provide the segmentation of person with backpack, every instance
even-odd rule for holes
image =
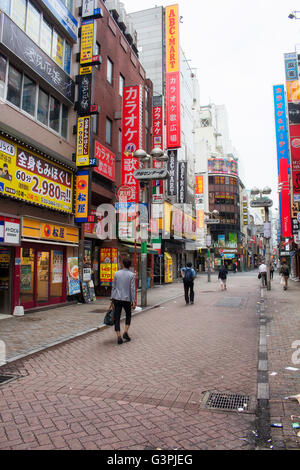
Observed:
[[[287,264],[285,259],[283,259],[282,263],[280,270],[280,274],[282,275],[283,283],[283,289],[286,290],[287,290],[288,284],[289,273],[290,274],[289,268]]]
[[[185,297],[186,305],[190,304],[188,303],[194,304],[194,280],[196,276],[196,272],[195,271],[192,267],[192,263],[188,262],[190,263],[187,263],[186,267],[181,269],[181,275],[183,279]]]
[[[224,291],[222,290],[227,290],[226,283],[228,272],[227,267],[224,265],[222,265],[219,271],[218,278],[219,280],[220,278],[221,290]]]

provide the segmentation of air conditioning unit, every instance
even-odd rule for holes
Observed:
[[[127,17],[125,9],[122,3],[120,3],[119,15],[118,22],[119,27],[121,28],[124,33],[126,29],[127,20]]]
[[[119,17],[120,5],[120,1],[118,0],[107,0],[105,4],[107,8],[115,19],[117,21]]]

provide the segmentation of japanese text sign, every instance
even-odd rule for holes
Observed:
[[[115,154],[108,149],[96,140],[94,150],[94,155],[97,160],[97,165],[94,169],[94,171],[103,176],[115,182]]]
[[[0,138],[0,194],[19,199],[32,203],[40,205],[56,210],[72,213],[73,186],[73,172],[33,152],[22,146],[18,145],[7,139]]]
[[[181,145],[181,130],[180,113],[181,109],[180,100],[180,78],[179,55],[179,28],[178,5],[173,5],[165,8],[165,19],[166,23],[165,27],[166,35],[165,41],[166,41],[166,121],[166,128],[167,148],[179,148]]]
[[[129,202],[138,202],[139,196],[139,184],[132,174],[139,168],[139,162],[137,158],[133,157],[133,153],[140,147],[140,127],[141,109],[140,90],[139,86],[134,86],[132,87],[124,87],[123,94],[122,135],[122,184],[132,188],[132,194],[128,201]]]
[[[76,166],[88,166],[90,160],[89,156],[90,148],[90,120],[91,120],[90,116],[86,116],[82,117],[78,117],[77,122],[77,135],[76,158]]]
[[[81,36],[80,59],[80,64],[84,65],[92,62],[93,58],[94,40],[94,25],[95,23],[93,19],[89,20],[83,20],[81,28]]]
[[[178,5],[173,5],[165,8],[166,28],[166,73],[179,72],[179,12]]]
[[[273,87],[274,105],[277,152],[277,159],[279,183],[283,183],[282,191],[279,193],[279,197],[281,221],[281,232],[282,236],[288,237],[291,230],[290,213],[291,213],[289,193],[289,177],[288,173],[289,159],[288,126],[286,114],[285,94],[284,85],[275,85]]]
[[[163,150],[163,106],[161,105],[156,105],[158,106],[153,106],[152,111],[153,133],[152,144],[152,148],[159,147]]]
[[[77,172],[75,180],[76,180],[75,211],[75,222],[77,223],[88,222],[89,194],[89,170],[83,170],[78,172]]]

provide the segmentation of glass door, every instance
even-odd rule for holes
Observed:
[[[66,301],[66,271],[65,260],[66,252],[64,247],[58,249],[47,246],[38,245],[33,247],[28,245],[21,248],[21,265],[20,300],[25,309],[33,308],[44,305],[60,303]]]
[[[36,296],[36,301],[38,305],[50,302],[49,301],[49,279],[50,257],[50,251],[44,251],[37,250],[37,273]]]
[[[0,314],[10,314],[11,304],[11,285],[12,279],[11,274],[12,270],[11,267],[12,253],[11,248],[7,247],[0,247]]]

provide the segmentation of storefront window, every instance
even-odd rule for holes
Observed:
[[[37,115],[37,119],[41,122],[46,125],[48,125],[48,117],[49,99],[49,95],[42,90],[43,89],[39,89],[38,108]]]
[[[11,15],[12,20],[23,30],[25,29],[26,7],[26,0],[12,0],[12,4]]]
[[[7,100],[20,108],[21,94],[22,75],[20,72],[10,65],[9,68],[8,79],[7,96]]]
[[[36,9],[32,3],[28,2],[27,12],[26,31],[26,32],[31,39],[38,44],[39,43],[40,27],[40,20],[41,18],[40,11]]]
[[[4,98],[5,90],[6,72],[7,61],[5,57],[4,56],[0,54],[0,97],[3,98]]]
[[[63,283],[63,251],[55,250],[51,250],[51,273],[50,294],[50,298],[62,297],[63,291],[62,293]]]
[[[59,128],[60,110],[60,104],[58,100],[51,96],[50,99],[50,104],[49,123],[50,127],[57,132],[59,132]]]
[[[21,304],[35,301],[34,300],[34,250],[30,248],[21,248],[21,260],[20,283],[20,300]]]
[[[52,41],[52,29],[50,25],[44,20],[43,19],[41,26],[41,40],[40,44],[42,49],[50,56],[51,56]]]
[[[36,88],[35,83],[28,77],[24,74],[23,86],[22,107],[23,110],[32,115],[36,114],[35,113],[35,108]]]

